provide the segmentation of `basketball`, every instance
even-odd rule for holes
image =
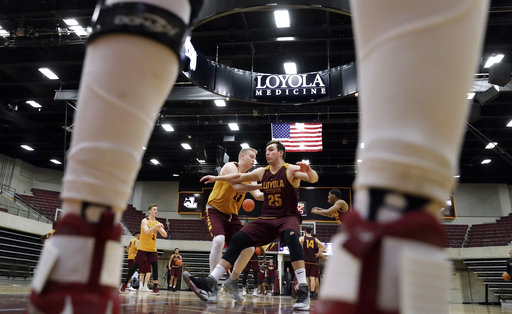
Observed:
[[[176,264],[177,266],[181,266],[182,265],[182,261],[183,260],[180,259],[176,260]]]
[[[260,247],[256,247],[255,249],[255,253],[257,256],[261,255],[262,252],[261,251]]]
[[[245,199],[242,204],[242,208],[247,212],[249,212],[253,210],[255,206],[255,205],[254,201],[251,199]]]
[[[507,272],[503,272],[502,274],[502,278],[506,281],[510,281],[511,277],[509,273]]]

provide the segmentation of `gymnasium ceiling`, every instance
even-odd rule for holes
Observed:
[[[63,19],[74,18],[83,26],[87,26],[91,18],[96,2],[89,0],[0,0],[0,34],[4,31],[4,37],[0,37],[0,154],[18,158],[35,166],[63,170],[63,165],[53,164],[50,159],[63,160],[69,145],[76,102],[72,100],[54,100],[56,90],[78,90],[86,39],[73,32]],[[242,143],[246,142],[261,151],[257,159],[259,164],[265,164],[264,145],[270,138],[270,124],[274,122],[323,122],[323,152],[309,153],[289,153],[287,159],[290,163],[306,159],[325,177],[337,178],[344,183],[350,183],[354,176],[356,162],[354,156],[357,144],[358,112],[357,97],[349,96],[335,101],[312,104],[279,105],[250,103],[229,100],[226,107],[216,107],[211,97],[201,100],[187,98],[167,101],[163,107],[145,154],[139,180],[178,180],[214,172],[218,147],[222,146],[234,161]],[[283,73],[283,62],[291,59],[296,62],[299,73],[321,70],[355,61],[351,22],[349,16],[316,10],[296,9],[290,11],[291,27],[276,29],[271,10],[233,14],[196,28],[192,36],[192,42],[198,51],[229,66],[266,73]],[[506,128],[507,123],[512,120],[512,94],[508,84],[494,99],[480,105],[475,98],[473,107],[481,110],[480,117],[471,122],[465,136],[461,159],[460,182],[512,182],[512,127]],[[484,92],[489,71],[482,65],[490,54],[504,53],[503,62],[512,62],[512,2],[503,0],[492,2],[481,66],[475,77],[475,90]],[[195,87],[181,74],[174,90],[186,95],[188,89]],[[49,67],[59,76],[59,80],[49,80],[37,70],[42,67]],[[176,131],[167,133],[158,124],[170,122]],[[236,121],[240,127],[239,131],[230,131],[226,123]],[[484,149],[490,140],[499,144],[496,149]],[[34,108],[27,104],[27,100],[37,101],[43,108]],[[181,146],[181,142],[189,142],[193,149],[186,152]],[[294,37],[294,41],[276,41],[277,37]],[[20,148],[23,143],[36,149],[30,152]],[[206,151],[206,164],[199,164],[197,158],[203,156]],[[162,164],[155,166],[149,162],[154,157]],[[225,136],[234,135],[234,141],[225,141]],[[481,165],[483,159],[491,159],[491,164]]]

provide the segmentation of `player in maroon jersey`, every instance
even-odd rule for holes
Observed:
[[[329,209],[325,209],[318,207],[313,207],[311,211],[313,214],[317,214],[333,218],[335,218],[339,224],[342,224],[343,217],[347,214],[349,210],[349,206],[345,201],[341,199],[342,195],[341,191],[338,189],[330,189],[328,196],[328,202],[332,205]]]
[[[324,244],[319,240],[312,235],[313,229],[310,225],[305,228],[305,235],[299,239],[302,245],[303,245],[306,274],[311,292],[311,298],[316,300],[319,288],[316,283],[320,275],[319,265],[318,262],[318,258],[326,248]]]

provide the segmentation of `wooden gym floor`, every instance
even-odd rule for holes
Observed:
[[[133,292],[122,294],[122,313],[158,313],[191,314],[244,313],[248,314],[259,313],[271,314],[272,313],[282,314],[291,313],[309,313],[304,311],[294,312],[292,308],[293,300],[289,297],[281,296],[267,297],[247,295],[245,302],[239,304],[234,302],[228,294],[219,293],[219,304],[211,305],[201,301],[191,292],[186,291],[170,292],[165,290],[159,295],[154,295],[151,293],[139,293]],[[0,285],[0,314],[7,313],[23,313],[28,298],[29,288],[26,284],[21,285]],[[450,304],[450,314],[512,313],[512,309],[504,309],[498,306],[474,305]],[[317,301],[312,301],[313,305]]]

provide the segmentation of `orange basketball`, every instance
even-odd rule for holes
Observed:
[[[509,281],[511,278],[510,274],[508,272],[504,272],[502,273],[502,277],[505,281]]]
[[[255,204],[253,200],[251,199],[245,199],[242,204],[242,208],[247,212],[248,212],[252,211],[255,207]]]
[[[181,266],[182,265],[182,261],[183,260],[180,259],[176,260],[176,264],[177,266]]]
[[[256,247],[255,249],[255,253],[257,256],[261,255],[262,252],[261,251],[260,247]]]

